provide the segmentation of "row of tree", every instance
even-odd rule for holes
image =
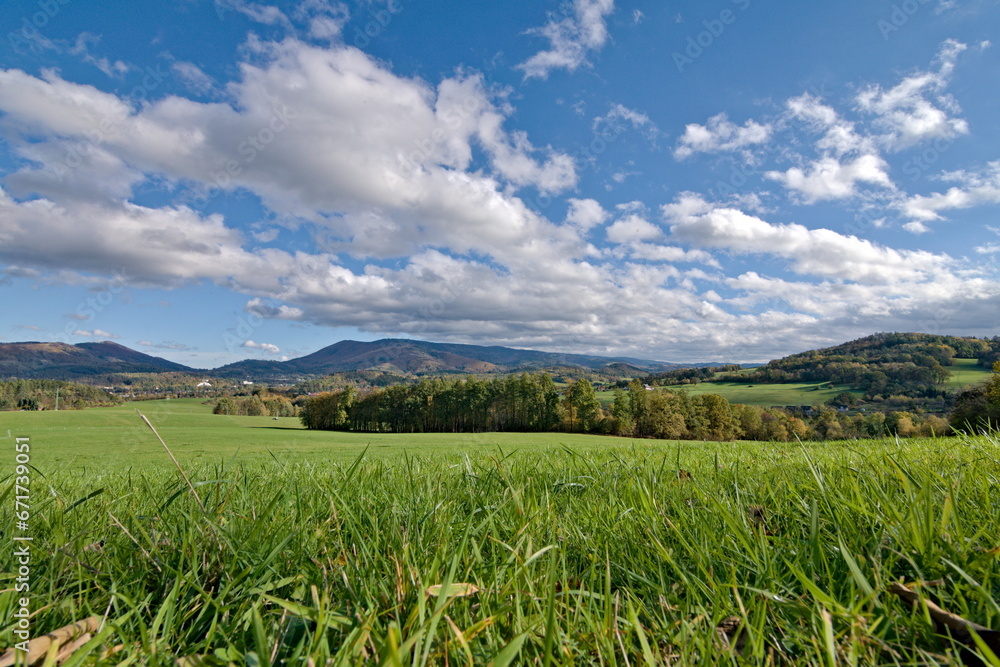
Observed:
[[[508,431],[538,432],[559,430],[647,438],[729,441],[739,439],[769,441],[879,437],[896,434],[901,436],[944,435],[951,431],[947,420],[937,415],[906,412],[874,412],[850,414],[832,407],[822,407],[809,420],[780,408],[764,408],[730,403],[723,397],[712,393],[693,396],[683,391],[651,390],[636,380],[625,389],[616,389],[611,410],[604,410],[589,380],[579,379],[569,384],[561,395],[549,375],[527,374],[491,380],[471,378],[456,380],[437,379],[373,390],[363,396],[350,387],[309,398],[302,407],[299,416],[305,426],[312,429],[398,433]]]
[[[316,429],[406,433],[431,432],[525,431],[534,432],[558,430],[562,419],[559,392],[551,377],[544,374],[525,374],[490,380],[471,378],[457,380],[427,379],[411,385],[399,385],[374,390],[362,397],[351,387],[321,394],[308,400],[302,408],[300,418],[306,427]]]
[[[54,409],[58,405],[58,409],[76,409],[112,405],[120,401],[117,398],[100,388],[89,385],[55,380],[32,380],[20,379],[9,381],[0,381],[0,410],[25,410]]]
[[[251,396],[243,397],[234,397],[226,396],[219,399],[213,410],[214,414],[238,416],[259,416],[292,417],[297,416],[299,411],[297,406],[285,396],[271,396],[264,394],[257,393]]]

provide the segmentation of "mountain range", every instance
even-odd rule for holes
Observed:
[[[35,378],[77,380],[110,374],[176,372],[236,378],[258,379],[321,376],[341,372],[371,370],[402,374],[448,373],[493,373],[559,367],[574,367],[598,370],[617,365],[650,372],[662,372],[693,365],[637,359],[546,352],[503,347],[437,343],[404,339],[384,339],[372,342],[342,341],[305,356],[285,361],[245,360],[213,369],[197,369],[139,352],[110,341],[77,344],[36,342],[0,343],[0,378]]]

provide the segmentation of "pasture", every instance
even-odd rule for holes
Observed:
[[[832,390],[827,382],[817,383],[758,384],[738,382],[702,382],[697,384],[675,385],[664,389],[687,392],[692,396],[704,394],[717,394],[726,398],[729,402],[763,407],[780,406],[808,406],[825,403],[842,392],[848,391],[860,398],[863,393],[851,389],[848,385],[837,385]],[[599,400],[607,407],[613,403],[614,391],[604,391],[597,394]]]
[[[504,434],[415,436],[315,433],[266,418],[221,418],[193,400],[138,404],[177,455],[193,488],[189,487],[131,406],[79,412],[0,414],[0,434],[31,438],[31,601],[33,637],[94,615],[104,620],[64,664],[187,665],[365,664],[424,665],[959,664],[959,641],[936,637],[928,615],[887,591],[900,580],[942,607],[988,627],[1000,628],[1000,483],[1000,442],[994,437],[789,444],[640,441],[585,436]],[[17,607],[13,574],[5,574],[0,597],[0,645],[11,645]],[[13,523],[13,454],[7,454],[0,522],[5,533]],[[10,548],[0,555],[2,572],[17,572]]]
[[[959,390],[969,385],[973,385],[981,383],[987,380],[991,374],[991,370],[978,365],[976,359],[955,359],[953,365],[946,368],[951,372],[951,377],[944,383],[947,388],[955,390]]]

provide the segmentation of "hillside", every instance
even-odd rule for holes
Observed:
[[[223,377],[287,377],[297,375],[326,375],[343,372],[363,370],[383,371],[403,375],[445,373],[491,373],[559,367],[575,367],[597,370],[616,364],[659,372],[681,367],[681,365],[656,361],[544,352],[503,347],[435,343],[403,339],[384,339],[372,342],[342,341],[306,356],[284,362],[246,360],[213,370],[211,374]]]
[[[73,380],[126,374],[177,372],[227,378],[260,379],[296,379],[359,371],[367,371],[403,376],[460,373],[498,373],[557,368],[600,370],[605,368],[638,370],[642,372],[662,372],[683,366],[656,361],[544,352],[501,347],[435,343],[402,339],[385,339],[372,342],[342,341],[305,356],[285,361],[247,359],[212,370],[197,369],[139,352],[110,341],[77,344],[34,342],[0,344],[0,378],[36,378]]]
[[[958,360],[977,359],[985,372],[1000,349],[1000,337],[984,339],[915,333],[879,333],[832,347],[799,353],[773,361],[750,372],[718,378],[746,384],[825,382],[849,386],[863,393],[866,399],[878,400],[892,396],[936,398],[955,390],[947,385]],[[961,366],[963,373],[969,367],[967,363]]]
[[[32,342],[0,344],[0,378],[52,379],[71,380],[103,375],[126,373],[153,373],[173,371],[196,372],[195,369],[157,357],[144,354],[110,341],[95,343],[83,343],[72,345],[64,343]]]

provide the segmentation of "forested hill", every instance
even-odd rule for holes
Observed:
[[[37,379],[31,380],[0,381],[0,410],[9,410],[72,409],[112,405],[121,401],[118,398],[99,388],[88,385],[54,380]]]
[[[1000,356],[1000,336],[985,339],[914,333],[878,333],[833,347],[795,354],[769,363],[756,369],[751,373],[725,378],[754,383],[820,382],[827,381],[837,384],[848,384],[864,392],[867,399],[879,396],[901,395],[906,396],[933,396],[945,391],[939,386],[951,376],[949,369],[956,359],[977,359],[981,366],[988,369]]]

